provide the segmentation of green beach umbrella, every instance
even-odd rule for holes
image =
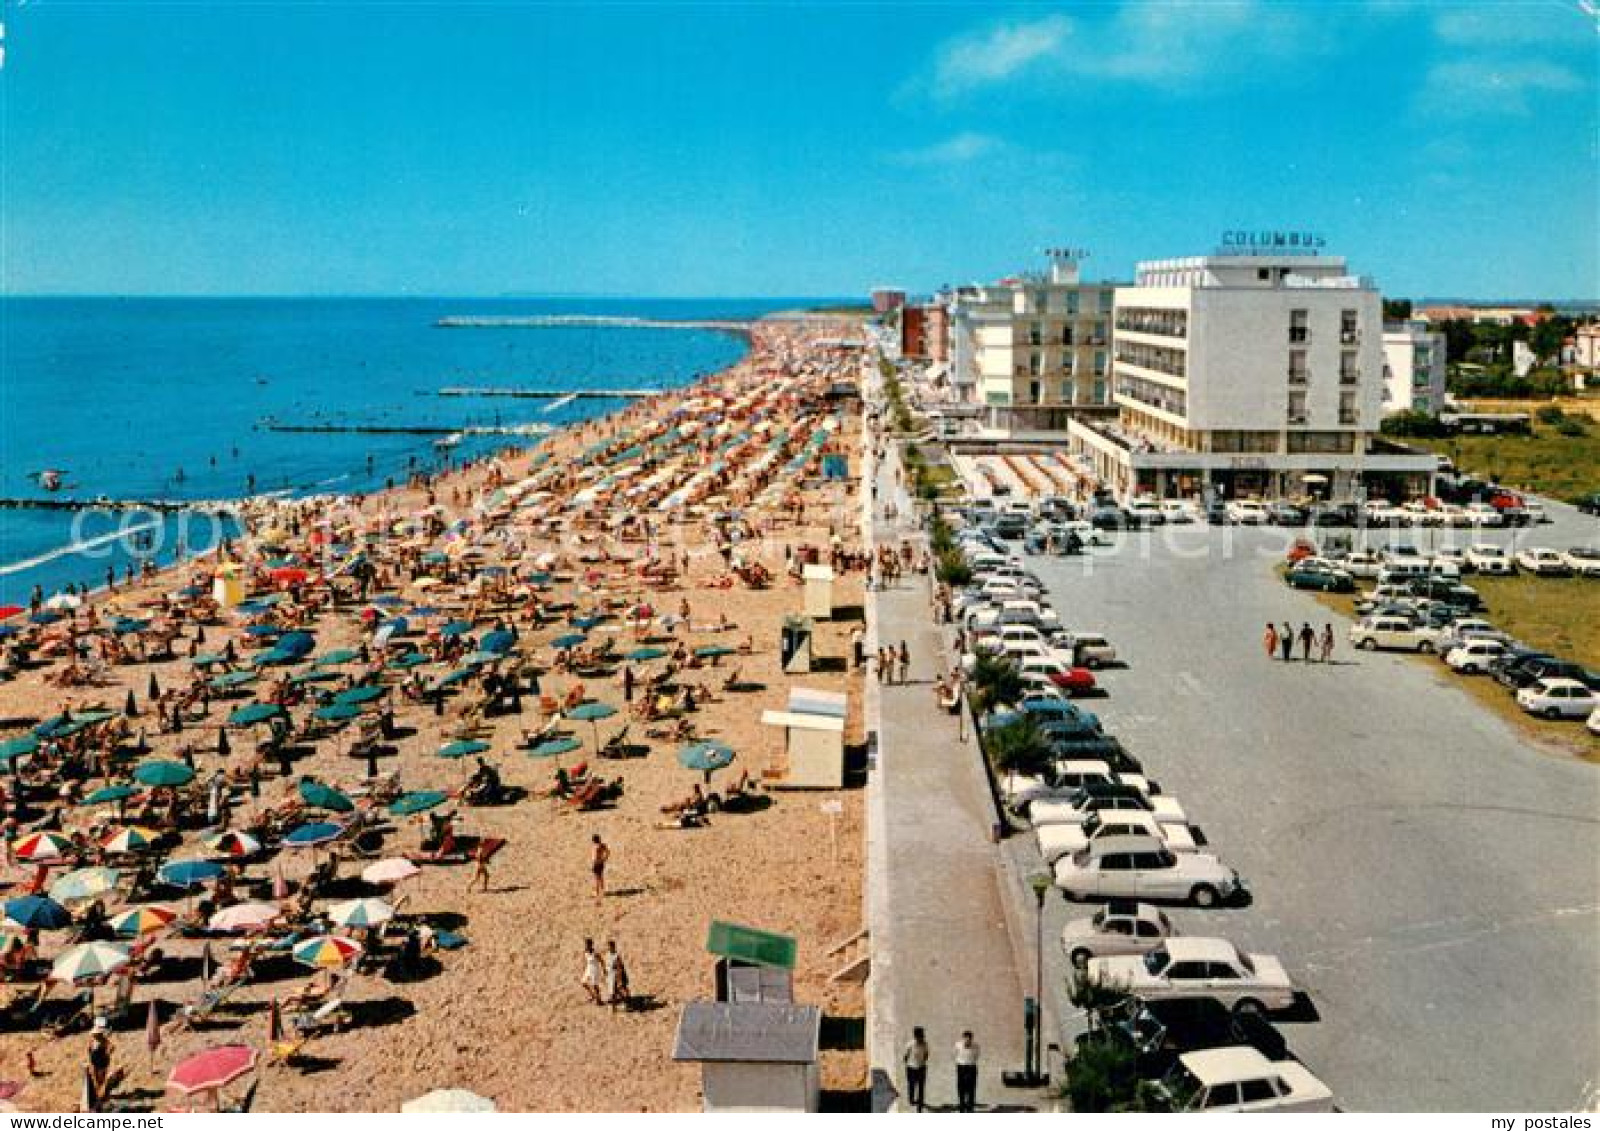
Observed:
[[[441,791],[418,791],[405,794],[398,798],[388,806],[389,814],[396,816],[405,816],[424,812],[445,803],[448,799],[448,794]]]
[[[627,660],[634,662],[645,662],[665,657],[668,653],[666,649],[656,646],[645,646],[633,650],[625,655]]]
[[[37,751],[39,743],[38,737],[31,734],[12,738],[0,743],[0,762],[8,765],[20,757],[31,754]]]
[[[375,685],[361,685],[346,690],[335,695],[334,702],[340,704],[360,705],[377,700],[388,694],[388,688]]]
[[[444,745],[436,752],[439,757],[449,759],[457,759],[491,750],[491,743],[478,740],[459,740]]]
[[[93,899],[114,889],[120,877],[120,871],[105,867],[86,867],[69,872],[58,878],[49,889],[50,898],[63,903]]]
[[[314,660],[314,666],[320,667],[329,666],[337,666],[353,662],[359,659],[360,655],[358,651],[351,649],[336,649]]]
[[[79,804],[84,805],[115,803],[136,795],[139,791],[129,784],[114,784],[101,787],[83,798]]]
[[[717,644],[699,647],[694,650],[694,655],[698,657],[715,659],[723,656],[735,654],[736,649],[726,645]]]
[[[428,657],[424,653],[413,651],[403,654],[389,661],[387,666],[396,669],[406,669],[429,663]]]
[[[545,741],[531,748],[529,756],[539,758],[554,757],[580,749],[582,744],[579,740],[571,737],[562,737]]]
[[[324,809],[333,812],[352,812],[355,808],[354,802],[342,792],[315,779],[305,778],[298,783],[298,792],[308,806]]]
[[[174,788],[183,786],[194,780],[195,771],[186,764],[179,762],[157,760],[142,763],[133,770],[133,779],[142,784],[153,787]]]
[[[212,678],[208,681],[210,686],[217,689],[232,689],[253,682],[259,678],[258,673],[251,671],[238,671],[225,673]]]
[[[680,749],[677,756],[681,765],[688,769],[704,772],[708,782],[712,772],[726,767],[733,761],[736,755],[733,749],[724,743],[713,740],[703,740],[686,746]]]
[[[236,727],[246,727],[262,723],[285,714],[283,707],[274,703],[255,702],[236,709],[229,717],[228,725]]]
[[[289,677],[291,685],[302,685],[310,683],[335,682],[344,678],[340,673],[326,670],[312,670],[294,674]]]
[[[208,667],[227,663],[226,657],[217,653],[202,653],[191,658],[191,664],[197,667]]]
[[[313,713],[313,717],[320,721],[331,722],[347,722],[362,715],[359,707],[353,704],[336,702],[317,709]]]
[[[567,717],[581,721],[587,721],[591,723],[596,752],[598,753],[600,746],[598,736],[598,721],[615,716],[618,712],[614,706],[600,702],[587,702],[579,705],[567,713]]]
[[[551,646],[559,650],[566,650],[577,646],[585,642],[587,638],[586,634],[581,632],[565,633],[551,640]]]

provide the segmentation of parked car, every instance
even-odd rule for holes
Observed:
[[[1505,686],[1514,690],[1529,686],[1543,679],[1561,679],[1572,680],[1591,687],[1600,682],[1600,678],[1580,664],[1545,654],[1536,653],[1522,658],[1516,662],[1497,669],[1494,673],[1496,680]]]
[[[1149,904],[1132,901],[1113,900],[1090,916],[1071,920],[1064,926],[1061,936],[1062,949],[1074,967],[1084,968],[1090,959],[1107,956],[1145,953],[1179,933],[1163,911]]]
[[[1091,813],[1079,825],[1068,822],[1052,822],[1035,826],[1036,841],[1041,856],[1047,864],[1052,864],[1061,857],[1075,852],[1090,843],[1107,836],[1151,836],[1163,841],[1175,852],[1191,852],[1199,850],[1192,829],[1185,824],[1163,822],[1151,812],[1135,810],[1114,810]]]
[[[1174,853],[1162,840],[1146,836],[1104,838],[1056,862],[1054,869],[1055,882],[1068,899],[1089,898],[1124,898],[1186,900],[1200,907],[1212,907],[1245,889],[1238,873],[1209,853]]]
[[[1115,530],[1127,528],[1131,525],[1127,515],[1119,506],[1099,506],[1090,513],[1089,521],[1095,529],[1104,530]]]
[[[1269,520],[1269,514],[1265,504],[1256,500],[1236,500],[1226,504],[1226,513],[1230,523],[1246,525],[1265,525]]]
[[[1383,559],[1379,553],[1369,550],[1354,550],[1343,559],[1340,566],[1355,578],[1366,579],[1376,579],[1383,566]]]
[[[1285,572],[1285,580],[1291,588],[1329,592],[1353,592],[1355,588],[1353,577],[1345,571],[1318,566],[1308,567],[1303,562]]]
[[[1474,639],[1466,642],[1450,651],[1446,656],[1446,662],[1452,670],[1465,674],[1479,674],[1486,672],[1495,659],[1505,651],[1505,645],[1499,641],[1484,639]]]
[[[1471,587],[1443,578],[1424,577],[1412,579],[1406,587],[1413,596],[1435,602],[1442,602],[1458,609],[1473,610],[1481,609],[1483,603],[1480,595]]]
[[[1076,664],[1092,669],[1099,669],[1115,663],[1117,659],[1117,650],[1102,633],[1069,631],[1057,636],[1059,645],[1070,650]]]
[[[1185,525],[1194,523],[1198,520],[1196,504],[1181,500],[1165,500],[1159,506],[1168,523]]]
[[[1515,564],[1511,556],[1504,548],[1491,544],[1475,544],[1466,551],[1466,564],[1474,571],[1485,574],[1500,575],[1508,575],[1515,573]]]
[[[1593,515],[1600,515],[1600,491],[1579,498],[1575,503],[1576,508],[1582,513]]]
[[[1226,939],[1211,937],[1174,937],[1143,955],[1120,955],[1095,958],[1089,962],[1088,971],[1104,985],[1115,986],[1144,1001],[1199,997],[1218,1001],[1239,1014],[1288,1009],[1294,1004],[1297,991],[1282,963],[1275,956],[1242,952]]]
[[[1404,650],[1429,653],[1437,647],[1437,630],[1424,626],[1409,618],[1397,616],[1373,616],[1364,618],[1349,628],[1348,639],[1353,646],[1364,649]]]
[[[1553,719],[1563,718],[1586,719],[1600,704],[1600,699],[1586,684],[1573,679],[1557,678],[1542,678],[1516,692],[1517,704],[1527,713]]]
[[[1564,559],[1569,569],[1576,575],[1590,577],[1600,577],[1600,549],[1588,547],[1572,547],[1565,552]]]
[[[1133,501],[1125,510],[1130,525],[1141,528],[1164,525],[1167,521],[1167,517],[1158,503],[1149,499]]]
[[[1467,505],[1465,510],[1469,523],[1474,526],[1485,527],[1500,527],[1506,524],[1502,513],[1488,503],[1482,502],[1472,502]]]
[[[1096,690],[1097,684],[1094,674],[1088,668],[1068,664],[1057,658],[1045,656],[1029,656],[1022,659],[1020,666],[1024,677],[1035,674],[1043,676],[1068,695],[1079,696],[1090,694]]]
[[[1510,647],[1510,637],[1487,620],[1471,617],[1461,617],[1453,620],[1439,631],[1436,640],[1436,651],[1442,656],[1447,656],[1449,652],[1472,640],[1485,639],[1497,641]]]
[[[1119,1045],[1133,1054],[1134,1070],[1141,1079],[1160,1079],[1170,1073],[1180,1055],[1201,1050],[1245,1045],[1256,1049],[1270,1060],[1288,1059],[1287,1042],[1270,1023],[1258,1016],[1239,1015],[1212,1000],[1201,998],[1175,999],[1147,1002],[1131,997],[1102,1011],[1103,1026],[1074,1038],[1080,1050],[1099,1041]]]
[[[1028,806],[1026,814],[1037,828],[1049,824],[1065,824],[1080,825],[1092,813],[1111,813],[1133,811],[1152,813],[1160,823],[1188,825],[1187,815],[1176,799],[1166,795],[1151,796],[1131,786],[1117,784],[1110,786],[1083,786],[1069,795],[1036,797]]]
[[[1304,508],[1285,502],[1275,502],[1267,506],[1267,520],[1272,524],[1288,527],[1304,526],[1309,518],[1308,512]]]
[[[991,525],[994,534],[1000,538],[1010,541],[1022,538],[1026,532],[1028,523],[1025,515],[1015,512],[1007,511],[997,516]]]
[[[1201,1112],[1287,1111],[1328,1112],[1335,1110],[1332,1091],[1296,1060],[1270,1060],[1254,1047],[1236,1046],[1185,1053],[1157,1088],[1172,1111]]]
[[[1529,547],[1517,553],[1516,560],[1520,567],[1540,576],[1561,577],[1570,576],[1572,571],[1565,558],[1560,552],[1553,549],[1540,547]]]
[[[1591,713],[1586,722],[1586,729],[1592,734],[1600,736],[1600,706],[1597,706],[1595,710]]]

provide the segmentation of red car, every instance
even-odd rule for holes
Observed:
[[[1064,672],[1053,672],[1050,676],[1051,682],[1071,696],[1080,696],[1093,692],[1097,686],[1094,674],[1088,668],[1075,666]]]

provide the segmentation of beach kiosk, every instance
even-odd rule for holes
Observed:
[[[744,1002],[760,1001],[782,1003],[793,1003],[793,976],[797,955],[797,944],[793,937],[714,919],[710,926],[706,948],[715,958],[715,987],[717,1001]]]
[[[804,584],[804,611],[807,616],[820,620],[831,620],[833,612],[833,583],[836,576],[830,565],[808,564],[801,567]]]
[[[241,567],[234,563],[224,563],[218,566],[214,574],[213,587],[213,598],[221,608],[234,608],[245,600],[245,583]]]
[[[848,700],[846,694],[806,688],[792,688],[786,710],[766,710],[761,717],[762,724],[784,728],[785,763],[778,774],[768,779],[768,785],[779,788],[805,788],[838,789],[843,785],[843,736]]]
[[[807,674],[811,672],[814,623],[810,618],[802,616],[786,616],[782,624],[780,646],[782,669],[786,674]]]
[[[701,1062],[704,1112],[764,1112],[813,1113],[820,1110],[820,1081],[819,1058],[821,1011],[817,1006],[762,1002],[691,1002],[684,1007],[676,1036],[673,1060]]]

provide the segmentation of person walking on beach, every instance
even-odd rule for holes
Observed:
[[[583,967],[580,982],[592,1004],[602,1004],[601,989],[603,974],[601,959],[595,949],[593,938],[587,938],[584,944]]]
[[[606,952],[604,956],[605,978],[605,998],[614,1011],[620,1006],[627,1006],[631,1000],[626,966],[617,948],[614,940],[608,940]]]
[[[1279,634],[1279,641],[1282,658],[1286,663],[1292,659],[1292,652],[1295,636],[1293,628],[1288,622],[1284,622]]]
[[[624,700],[627,704],[632,702],[635,682],[635,678],[633,670],[631,666],[625,665],[623,669],[622,679]]]
[[[958,1108],[960,1112],[975,1112],[980,1049],[971,1031],[964,1031],[955,1047],[954,1055]]]
[[[1277,629],[1272,623],[1268,622],[1264,633],[1263,642],[1268,661],[1276,659],[1279,641]]]
[[[486,837],[479,845],[473,857],[474,865],[474,872],[466,888],[466,892],[471,893],[475,886],[481,883],[482,891],[486,894],[490,888],[490,874],[488,865],[493,854],[494,848],[492,839]]]
[[[908,1101],[918,1113],[924,1111],[926,1077],[930,1051],[923,1027],[914,1027],[912,1036],[903,1053]]]
[[[1335,639],[1333,627],[1329,622],[1325,627],[1320,639],[1320,661],[1325,664],[1330,662],[1335,646]]]
[[[610,856],[610,850],[599,834],[593,834],[592,839],[591,868],[596,899],[603,898],[605,894],[605,872]]]
[[[1299,635],[1303,653],[1303,662],[1311,663],[1313,650],[1316,640],[1316,634],[1308,622],[1304,622]]]
[[[902,640],[899,645],[898,654],[898,682],[904,684],[908,681],[910,660],[909,648],[906,641]]]

